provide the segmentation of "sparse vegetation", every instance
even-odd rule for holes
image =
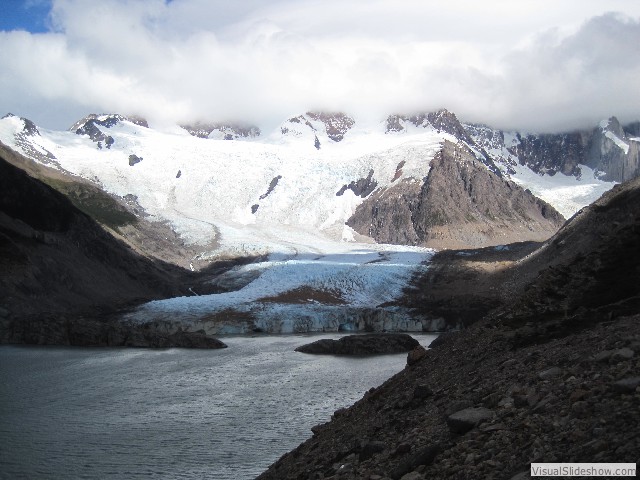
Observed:
[[[137,223],[137,218],[122,206],[113,198],[98,188],[86,183],[78,182],[71,182],[50,178],[42,178],[43,181],[53,188],[64,194],[76,207],[99,223],[112,229],[117,230],[121,227],[128,225]]]

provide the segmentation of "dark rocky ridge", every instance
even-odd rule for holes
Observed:
[[[125,116],[117,114],[90,114],[74,124],[69,130],[79,135],[88,135],[92,141],[97,143],[99,149],[105,148],[110,149],[114,142],[114,138],[102,132],[99,127],[110,128],[123,121],[127,121],[143,127],[148,128],[148,123],[144,118],[136,116]]]
[[[600,178],[607,181],[621,182],[640,176],[640,140],[638,140],[638,122],[623,127],[615,117],[611,117],[606,124],[592,129],[553,134],[534,134],[514,133],[515,144],[505,144],[504,132],[479,125],[466,125],[465,128],[477,146],[493,152],[501,150],[506,154],[499,154],[494,160],[509,168],[509,164],[514,161],[527,166],[537,173],[552,175],[560,173],[579,177],[582,173],[579,164],[586,165],[595,170]]]
[[[447,133],[456,138],[458,142],[463,142],[468,146],[476,149],[478,154],[475,159],[484,164],[491,172],[500,177],[502,176],[501,171],[494,162],[494,160],[484,149],[482,144],[478,144],[469,133],[469,132],[460,122],[455,114],[445,109],[441,109],[435,112],[421,113],[410,115],[391,115],[387,117],[385,133],[397,133],[404,130],[407,123],[412,124],[417,127],[427,128],[431,127],[437,131]]]
[[[431,162],[431,169],[424,182],[407,179],[388,188],[376,191],[361,204],[346,223],[359,233],[373,238],[380,243],[423,245],[439,248],[453,248],[495,245],[524,240],[543,240],[554,234],[564,221],[563,217],[550,206],[512,182],[496,175],[485,167],[466,146],[445,141],[442,149]]]
[[[68,130],[75,133],[79,129],[83,128],[88,123],[93,122],[106,128],[110,128],[122,121],[127,121],[143,127],[148,128],[148,121],[142,117],[134,115],[106,114],[90,114],[88,115],[72,125]],[[99,120],[102,116],[103,120]]]
[[[337,112],[308,111],[303,115],[289,118],[281,128],[281,135],[288,135],[292,133],[291,128],[285,125],[287,123],[292,124],[305,125],[313,136],[314,147],[320,151],[322,144],[318,137],[319,131],[323,130],[326,135],[331,141],[336,142],[342,141],[347,132],[352,128],[355,123],[354,119],[343,113]],[[322,126],[312,124],[312,122],[317,122],[322,124]],[[300,131],[296,128],[296,135],[300,135]]]
[[[195,275],[169,264],[143,257],[107,233],[88,216],[77,209],[68,198],[6,161],[12,155],[3,148],[0,152],[0,343],[31,343],[96,345],[178,346],[182,345],[214,347],[222,345],[197,333],[184,333],[171,337],[155,331],[134,326],[125,327],[108,321],[108,313],[127,305],[152,299],[186,294],[185,280],[195,281]]]
[[[374,172],[372,168],[368,173],[366,178],[361,178],[356,181],[351,181],[348,185],[344,185],[336,192],[336,196],[341,196],[348,190],[350,190],[357,196],[364,198],[371,194],[374,191],[378,184],[376,180],[373,178]]]
[[[616,188],[568,222],[559,233],[540,248],[510,266],[504,291],[514,299],[461,332],[442,335],[431,350],[410,357],[412,363],[377,389],[371,389],[353,407],[337,411],[330,422],[311,428],[314,436],[271,466],[259,479],[329,478],[342,479],[493,479],[526,478],[532,462],[639,462],[640,392],[640,303],[640,179]],[[575,250],[569,242],[570,238],[582,239]]]
[[[375,334],[362,334],[346,336],[337,340],[329,339],[321,339],[299,347],[295,351],[311,354],[327,354],[360,356],[367,355],[375,355],[407,352],[419,346],[419,342],[409,335],[400,333],[379,333]]]

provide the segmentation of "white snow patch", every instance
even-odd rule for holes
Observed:
[[[559,173],[552,176],[537,174],[527,167],[518,164],[514,167],[516,174],[511,176],[512,180],[524,188],[528,189],[535,195],[553,206],[567,219],[574,215],[577,211],[595,201],[615,184],[614,182],[604,182],[596,177],[594,170],[584,165],[580,165],[582,173],[581,179]]]

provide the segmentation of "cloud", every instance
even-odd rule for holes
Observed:
[[[291,115],[311,108],[337,110],[377,118],[389,113],[448,108],[467,121],[481,121],[505,128],[550,130],[589,125],[612,114],[630,122],[640,116],[640,93],[636,87],[640,72],[640,8],[622,0],[613,0],[606,5],[625,13],[611,14],[603,11],[602,2],[588,0],[553,3],[549,0],[480,2],[468,0],[444,2],[409,0],[371,0],[365,9],[358,0],[299,0],[228,2],[220,0],[102,0],[54,0],[48,33],[0,32],[0,106],[53,128],[64,128],[77,119],[78,112],[109,111],[140,114],[157,123],[196,120],[247,120],[268,128]]]

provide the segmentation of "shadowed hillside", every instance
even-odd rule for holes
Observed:
[[[87,215],[76,208],[68,198],[0,158],[0,314],[2,342],[17,343],[165,345],[181,343],[160,338],[153,332],[133,332],[122,326],[103,322],[104,315],[126,305],[151,299],[184,294],[187,287],[180,287],[190,273],[177,267],[141,256],[106,232]]]
[[[461,257],[479,255],[480,260],[459,266],[477,272],[458,284],[457,293],[492,300],[497,308],[462,331],[440,336],[429,351],[417,349],[409,354],[407,367],[376,390],[372,389],[351,408],[336,412],[331,421],[313,428],[313,437],[270,467],[259,479],[320,478],[438,479],[525,478],[532,462],[638,462],[640,417],[640,253],[640,180],[636,179],[617,187],[570,220],[553,238],[535,250],[533,245],[517,246],[514,259],[502,250],[493,257],[505,264],[482,270],[480,263],[490,263],[492,251],[462,251]],[[440,269],[440,281],[452,280],[451,271]],[[422,279],[420,287],[428,299],[429,283]]]

